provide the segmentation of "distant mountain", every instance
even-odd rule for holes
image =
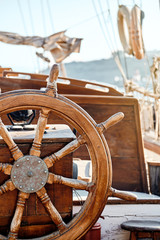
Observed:
[[[121,76],[121,74],[113,58],[108,58],[110,59],[92,60],[94,61],[82,62],[75,62],[65,63],[66,72],[68,77],[82,79],[86,79],[86,80],[102,82],[113,85],[119,88],[119,89],[123,89],[123,80]],[[127,53],[124,57],[124,53],[121,51],[118,52],[119,57],[123,68],[126,75],[128,79],[132,79],[132,78],[136,81],[138,81],[138,85],[145,86],[147,82],[147,77],[151,76],[150,75],[150,71],[149,68],[152,64],[153,57],[156,56],[160,56],[160,51],[154,51],[147,52],[147,53],[145,58],[141,60],[137,60],[135,57],[127,55]],[[48,72],[45,71],[45,73],[49,73],[49,69]]]
[[[118,86],[118,87],[122,88],[123,86],[123,80],[121,76],[121,74],[113,58],[108,58],[110,59],[104,59],[85,62],[75,62],[67,63],[65,64],[67,75],[68,77],[82,79],[90,80],[107,83]],[[153,56],[160,56],[160,51],[150,51],[152,52],[147,52],[147,57],[141,60],[137,60],[135,57],[126,55],[125,57],[123,52],[119,52],[119,57],[125,73],[128,78],[133,78],[138,81],[139,80],[140,81],[140,85],[144,85],[146,80],[145,81],[146,77],[150,75],[149,66],[153,65],[152,64],[152,60]]]

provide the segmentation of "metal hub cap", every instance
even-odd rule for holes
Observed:
[[[36,156],[24,156],[15,162],[12,168],[11,175],[11,177],[12,181],[16,188],[23,192],[29,193],[33,193],[38,191],[39,190],[46,184],[48,177],[48,169],[44,161],[38,157]]]

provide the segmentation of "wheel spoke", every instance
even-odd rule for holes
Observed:
[[[21,223],[24,209],[26,200],[29,198],[29,194],[28,193],[20,192],[19,193],[19,194],[16,208],[14,216],[11,223],[10,230],[8,237],[9,240],[13,240],[17,239],[18,235],[18,233]]]
[[[97,124],[96,128],[102,133],[103,132],[112,126],[116,124],[124,118],[124,114],[121,112],[119,112],[113,115],[108,119],[105,121],[98,124]]]
[[[51,184],[54,183],[62,184],[76,189],[82,190],[91,191],[92,187],[93,189],[94,183],[90,182],[91,183],[84,182],[86,181],[76,179],[72,179],[68,178],[53,174],[54,173],[49,173],[49,177],[47,183]]]
[[[14,184],[12,182],[10,178],[9,180],[4,183],[4,184],[0,186],[0,195],[2,195],[7,192],[9,191],[13,191],[15,188]]]
[[[55,162],[59,160],[63,157],[74,151],[80,147],[81,145],[85,143],[85,141],[84,137],[80,136],[75,140],[73,140],[73,141],[69,143],[60,150],[53,154],[45,158],[44,160],[48,168],[50,168]]]
[[[18,158],[23,157],[23,154],[13,140],[11,136],[7,130],[0,117],[0,134],[3,139],[8,146],[10,151],[11,151],[12,155],[14,159],[15,160],[20,159]]]
[[[137,200],[137,196],[135,194],[125,191],[115,189],[111,187],[108,192],[108,194],[110,197],[114,197],[122,199],[128,201],[135,201]]]
[[[56,225],[58,227],[59,231],[62,231],[66,229],[67,227],[58,211],[57,210],[53,205],[44,187],[42,189],[37,192],[37,194],[45,208],[49,214],[52,220]]]
[[[13,165],[9,164],[4,163],[6,164],[0,163],[0,171],[7,175],[10,175],[11,173],[12,166]]]
[[[45,129],[47,122],[48,115],[50,110],[45,108],[41,108],[43,109],[41,110],[37,125],[35,136],[32,146],[31,150],[30,151],[30,155],[38,156],[39,157],[41,152],[40,150],[41,146],[41,143]]]

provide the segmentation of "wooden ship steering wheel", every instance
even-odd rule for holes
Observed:
[[[33,90],[21,90],[4,93],[0,95],[0,116],[15,111],[31,109],[35,109],[40,111],[40,113],[36,129],[34,140],[28,155],[24,155],[9,133],[2,121],[0,121],[0,134],[10,151],[13,159],[13,165],[9,159],[7,163],[0,163],[0,170],[10,178],[0,186],[0,195],[4,194],[17,188],[18,198],[13,216],[8,231],[8,236],[0,235],[0,239],[7,239],[11,240],[20,239],[18,235],[22,220],[24,208],[27,200],[31,194],[35,193],[40,200],[51,219],[56,226],[56,230],[52,233],[34,239],[44,240],[53,239],[63,240],[80,239],[91,227],[98,219],[106,203],[108,196],[118,196],[126,199],[134,199],[134,197],[122,192],[117,191],[111,187],[112,179],[112,170],[111,159],[109,149],[105,139],[103,135],[103,131],[123,118],[123,114],[119,113],[113,116],[104,123],[98,124],[81,108],[73,102],[57,93],[56,82],[59,72],[58,65],[54,64],[51,70],[48,83],[45,91]],[[41,145],[49,114],[51,111],[62,118],[76,129],[80,135],[77,138],[66,145],[58,151],[42,159],[41,156]],[[61,184],[77,189],[88,191],[88,196],[80,211],[74,216],[70,222],[65,223],[59,212],[53,204],[47,192],[45,185],[54,183]],[[86,145],[92,162],[92,178],[91,182],[86,182],[81,180],[63,177],[50,172],[50,168],[57,162],[61,161],[62,158],[80,147],[82,145]],[[26,235],[25,239],[29,239]]]

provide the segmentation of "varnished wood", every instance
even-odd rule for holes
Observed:
[[[124,118],[124,114],[122,112],[118,112],[120,113],[117,113],[113,115],[108,119],[104,122],[101,123],[97,125],[97,128],[99,128],[99,130],[103,132],[112,126],[116,124]]]
[[[62,81],[57,83],[58,89],[59,94],[66,94],[97,95],[118,96],[122,96],[124,95],[113,88],[107,85],[93,82],[65,77],[57,77]],[[19,89],[36,89],[45,88],[46,86],[46,81],[49,75],[18,72],[8,71],[4,71],[3,74],[3,78],[0,77],[1,86],[2,92],[4,92]],[[27,78],[22,78],[23,74]],[[17,78],[14,77],[17,76]]]
[[[6,128],[1,119],[0,120],[0,134],[1,136],[4,140],[8,146],[12,154],[14,159],[16,160],[23,156],[23,154],[18,147],[14,142]]]
[[[18,232],[21,224],[23,212],[24,210],[26,199],[30,198],[29,197],[29,194],[27,193],[20,192],[18,197],[17,204],[17,205],[14,216],[11,223],[10,230],[8,238],[9,240],[13,240],[18,238]]]
[[[72,141],[75,137],[71,130],[70,130],[68,126],[62,125],[61,126],[57,125],[50,125],[47,130],[47,134],[44,134],[43,143],[41,149],[41,157],[45,157],[55,151],[56,152],[64,147],[68,142]],[[72,197],[72,193],[71,189],[66,187],[63,185],[55,186],[55,183],[52,187],[48,185],[47,188],[48,193],[52,201],[55,202],[57,208],[60,213],[65,218],[71,218]],[[28,155],[31,144],[33,142],[35,131],[29,131],[25,132],[25,131],[20,132],[16,131],[10,132],[13,139],[18,145],[21,150],[24,154],[24,155]],[[29,224],[36,224],[38,219],[40,215],[47,216],[47,213],[44,211],[42,209],[41,203],[37,202],[35,198],[31,195],[27,204],[27,217],[25,221],[28,222],[29,216],[31,215],[35,217],[33,221]],[[65,158],[63,158],[61,162],[59,162],[54,165],[54,169],[49,169],[56,174],[64,175],[64,176],[69,178],[72,177],[72,157],[71,159],[72,154],[68,154]],[[0,141],[0,159],[2,163],[8,165],[7,163],[11,158],[10,153],[8,147],[4,143],[3,138]],[[14,208],[14,203],[16,199],[15,192],[11,194],[13,195],[8,195],[10,199],[8,203],[8,206],[5,211],[6,215],[7,215],[6,219],[9,219],[13,212]],[[53,193],[53,189],[57,193],[59,197],[62,191],[66,197],[64,206],[63,201],[57,199],[57,198]],[[7,176],[1,173],[0,184],[4,182]],[[4,204],[3,198],[0,198],[0,202],[1,208]],[[1,220],[4,213],[1,211],[0,218],[0,226],[2,225]],[[6,202],[7,197],[4,201]],[[13,203],[9,203],[10,201]],[[36,217],[37,213],[37,219]],[[3,221],[4,223],[4,218]]]
[[[88,200],[82,209],[80,213],[74,217],[73,221],[67,224],[67,228],[64,228],[60,236],[58,231],[54,232],[54,235],[49,236],[52,239],[56,238],[63,239],[71,239],[71,238],[75,239],[84,234],[89,230],[89,228],[99,216],[102,211],[107,199],[108,181],[110,174],[108,166],[107,154],[103,144],[100,136],[96,129],[96,125],[93,120],[92,120],[84,114],[82,109],[75,104],[63,97],[58,95],[53,97],[49,96],[44,92],[38,91],[18,91],[14,93],[12,91],[9,95],[5,94],[0,95],[0,113],[6,114],[8,108],[13,111],[17,110],[20,102],[23,102],[23,109],[32,109],[34,105],[34,109],[39,110],[43,108],[49,108],[56,114],[62,118],[74,127],[79,133],[82,136],[86,135],[85,139],[85,143],[88,147],[91,159],[93,159],[93,177],[92,182],[94,186],[93,190],[88,192]],[[45,208],[50,212],[50,215],[60,216],[60,214],[56,215],[54,209],[49,200]],[[56,184],[56,183],[52,185],[59,185],[54,187],[54,193],[61,195],[59,187],[64,184]],[[60,202],[65,206],[65,202],[64,198],[58,197],[54,203]],[[46,214],[42,208],[38,211],[41,213]],[[59,164],[63,165],[60,160],[53,165]],[[58,172],[55,174],[63,176],[63,172],[59,174]],[[101,178],[100,173],[103,172],[103,178]],[[100,168],[98,172],[96,171],[97,165],[99,169]],[[56,149],[55,153],[60,150]],[[70,187],[66,186],[67,188],[72,189]],[[63,170],[65,173],[65,166]],[[52,186],[50,185],[45,188]],[[65,158],[68,156],[66,154]],[[2,108],[5,106],[5,109]],[[76,231],[73,229],[76,228]],[[59,214],[59,208],[58,211]]]
[[[94,184],[85,182],[85,181],[80,180],[76,179],[65,178],[65,177],[53,174],[54,173],[50,173],[49,175],[48,182],[50,184],[54,183],[63,184],[70,187],[77,189],[86,190],[86,191],[90,191]]]
[[[57,95],[57,84],[56,80],[58,79],[59,69],[58,64],[54,64],[51,69],[49,77],[47,84],[46,94],[47,92],[47,94],[52,96],[52,95],[56,97]]]
[[[9,191],[13,191],[15,188],[15,187],[11,180],[6,181],[3,185],[0,186],[0,195],[1,195]]]
[[[42,110],[41,110],[37,125],[36,130],[35,137],[33,142],[32,147],[30,151],[30,155],[38,156],[39,158],[41,151],[40,152],[41,144],[44,132],[46,127],[48,115],[50,111],[49,109],[42,108]]]
[[[0,163],[0,171],[6,174],[6,175],[10,175],[12,167],[12,165],[10,164],[6,164]]]
[[[115,197],[120,198],[124,200],[133,201],[137,200],[137,198],[135,194],[124,191],[117,190],[113,188],[110,188],[109,192],[109,196],[111,197]]]
[[[67,143],[65,144],[72,142],[73,138],[75,141],[76,136],[74,134],[71,130],[70,127],[64,124],[47,124],[46,129],[46,134],[44,134],[42,139],[42,143],[50,143],[50,142],[57,143]],[[34,140],[35,136],[35,132],[37,125],[35,124],[33,124],[28,127],[31,127],[31,130],[27,131],[27,130],[22,131],[16,130],[10,131],[9,133],[14,142],[19,146],[19,144],[30,143],[32,143]],[[2,137],[0,135],[0,144],[2,144],[4,145],[5,143]],[[7,126],[5,127],[11,127],[9,126],[11,125]],[[41,147],[43,147],[43,144],[42,145]]]
[[[99,124],[114,114],[118,112],[123,112],[125,116],[123,120],[119,123],[108,129],[104,134],[110,149],[112,159],[113,167],[113,187],[118,189],[130,191],[148,192],[148,188],[146,171],[144,155],[144,148],[143,143],[140,123],[139,106],[137,99],[133,98],[125,97],[101,96],[88,96],[78,95],[80,96],[72,95],[65,95],[70,99],[78,104],[92,116],[95,121]],[[88,154],[86,148],[82,148],[74,153],[74,157],[84,159],[88,159]],[[55,119],[55,122],[62,121]]]
[[[43,188],[37,192],[37,194],[45,208],[49,214],[52,220],[57,226],[60,231],[62,231],[66,229],[67,227],[65,223],[63,221],[61,216],[57,210],[53,205],[45,189],[46,188]]]
[[[52,165],[53,166],[54,163],[59,160],[63,157],[74,151],[80,147],[81,145],[85,143],[85,139],[81,136],[80,136],[75,140],[74,140],[71,142],[67,144],[67,145],[57,152],[49,156],[44,159],[45,162],[49,169]]]
[[[9,72],[13,70],[10,68],[4,68],[0,67],[0,77],[2,77],[4,72],[5,71]],[[8,74],[9,74],[9,73],[8,72]]]
[[[37,154],[35,150],[38,145],[38,156],[40,153],[40,146],[43,134],[46,124],[46,120],[48,113],[44,114],[45,109],[50,109],[51,117],[56,115],[71,126],[76,129],[80,137],[70,143],[64,147],[52,152],[52,159],[47,166],[50,167],[50,163],[54,168],[56,164],[61,164],[61,161],[56,161],[63,157],[67,157],[73,151],[87,146],[89,157],[92,162],[92,179],[90,183],[87,183],[83,181],[73,180],[71,175],[69,179],[64,173],[66,169],[63,163],[62,166],[63,173],[49,173],[48,183],[53,183],[54,190],[51,191],[51,196],[54,194],[58,201],[64,203],[66,199],[61,198],[62,192],[58,191],[59,186],[64,185],[72,191],[72,187],[88,190],[88,197],[80,212],[76,215],[70,223],[66,225],[56,205],[54,206],[49,196],[48,191],[47,186],[36,190],[39,198],[45,209],[45,211],[42,207],[38,209],[38,214],[45,215],[47,211],[52,220],[56,225],[59,231],[56,231],[46,237],[42,237],[41,239],[57,239],[61,240],[66,239],[78,239],[86,233],[99,217],[110,192],[113,196],[115,191],[111,191],[110,187],[112,183],[112,175],[111,160],[108,146],[102,133],[98,132],[96,122],[82,109],[74,103],[57,93],[56,80],[58,76],[58,69],[57,65],[54,65],[51,71],[46,91],[35,91],[31,90],[27,91],[16,91],[0,95],[0,114],[6,114],[9,110],[13,111],[21,109],[34,109],[39,111],[42,110],[43,114],[39,119],[35,138],[31,152],[35,155]],[[14,214],[9,237],[11,239],[17,236],[20,224],[22,220],[23,209],[25,215],[29,208],[24,209],[24,196],[21,210],[17,204],[15,215]],[[118,120],[113,117],[107,123],[105,116],[103,128],[111,126]],[[36,201],[33,195],[32,200]],[[19,103],[24,103],[20,107]],[[46,155],[50,158],[50,154]],[[122,193],[121,196],[125,197]],[[27,161],[27,155],[25,160]],[[39,160],[40,163],[43,160]],[[98,124],[102,122],[101,120]]]
[[[19,72],[15,71],[11,71],[11,68],[10,70],[5,68],[1,70],[3,74],[3,78],[4,77],[16,76],[19,77],[19,75],[23,75],[27,77],[30,77],[28,78],[33,80],[36,79],[42,80],[46,80],[48,75],[41,74],[31,73]]]

